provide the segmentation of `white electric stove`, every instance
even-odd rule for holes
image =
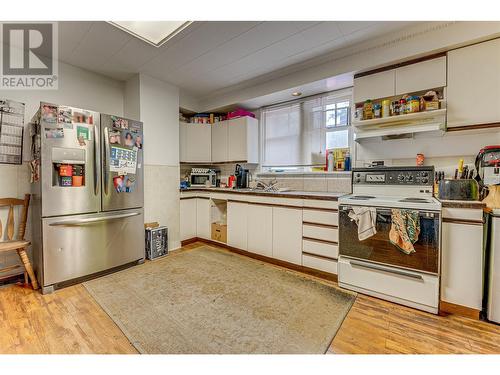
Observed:
[[[439,295],[441,203],[433,197],[433,167],[379,167],[353,169],[353,194],[339,198],[339,252],[338,273],[340,286],[349,289],[434,313],[438,313]],[[412,252],[408,254],[402,250],[391,241],[393,214],[409,213],[417,217],[419,233],[415,242],[410,245]],[[376,211],[375,234],[370,238],[359,240],[357,223],[352,218],[355,207],[372,207]]]

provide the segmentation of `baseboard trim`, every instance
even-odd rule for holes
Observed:
[[[479,310],[464,306],[443,301],[440,301],[439,307],[439,311],[440,315],[446,315],[450,314],[463,316],[477,320],[480,320],[480,315],[481,311]]]
[[[284,261],[253,253],[237,248],[228,245],[223,243],[206,239],[196,237],[182,241],[182,246],[186,246],[195,242],[200,242],[215,246],[221,247],[235,253],[268,263],[286,268],[313,276],[330,281],[338,282],[338,278],[337,275],[307,267],[306,266],[298,265]]]

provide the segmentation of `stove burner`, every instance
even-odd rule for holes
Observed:
[[[366,200],[373,199],[376,197],[374,196],[367,196],[361,195],[357,195],[349,198],[349,199],[362,200]]]
[[[405,198],[398,201],[401,202],[408,202],[425,203],[431,203],[431,201],[429,199],[413,197],[407,197],[409,198]]]

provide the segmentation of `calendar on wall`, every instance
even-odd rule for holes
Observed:
[[[23,140],[25,104],[11,100],[4,99],[0,99],[0,163],[15,164],[22,164]]]

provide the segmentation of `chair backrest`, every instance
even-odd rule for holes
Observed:
[[[8,216],[7,221],[5,228],[7,236],[7,240],[12,240],[14,236],[14,229],[15,225],[14,220],[14,206],[23,206],[18,226],[17,239],[20,240],[24,240],[28,212],[28,208],[30,199],[30,194],[25,194],[24,200],[15,198],[0,198],[0,208],[8,206],[9,208]],[[3,235],[3,230],[1,220],[0,221],[0,242],[2,241]]]

